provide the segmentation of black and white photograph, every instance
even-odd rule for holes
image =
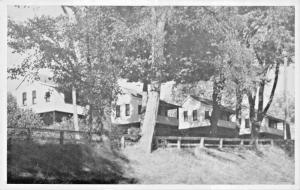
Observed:
[[[253,1],[245,3],[234,1],[217,1],[213,3],[180,1],[161,4],[157,2],[140,4],[132,3],[107,4],[85,1],[73,3],[60,1],[43,1],[30,1],[0,2],[4,11],[1,15],[1,42],[3,48],[1,62],[1,150],[1,182],[0,189],[27,188],[54,188],[53,183],[64,189],[112,188],[143,189],[139,185],[149,189],[212,189],[216,188],[239,189],[299,189],[299,131],[295,112],[298,92],[297,81],[299,41],[297,34],[299,2],[295,1],[279,4],[268,1],[264,4]]]

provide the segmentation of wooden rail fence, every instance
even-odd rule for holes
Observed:
[[[23,128],[13,127],[9,127],[7,128],[8,132],[8,139],[12,140],[15,139],[20,139],[29,141],[33,140],[37,140],[49,142],[59,142],[59,144],[63,144],[67,142],[78,143],[88,142],[89,143],[96,142],[100,142],[102,141],[101,136],[97,133],[90,133],[86,131],[82,131],[66,130],[61,129],[41,128]]]
[[[251,146],[253,141],[252,139],[231,138],[222,138],[202,137],[188,137],[168,136],[169,137],[162,136],[158,136],[154,138],[158,147],[176,147],[179,149],[183,148],[204,147],[217,147],[219,148],[228,147],[247,146]],[[275,140],[277,139],[256,139],[257,143],[260,144],[268,144],[273,145]]]

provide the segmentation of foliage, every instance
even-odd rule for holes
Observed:
[[[14,67],[9,69],[10,77],[15,78],[19,76],[35,76],[40,69],[47,68],[53,72],[53,78],[61,91],[75,87],[82,103],[90,107],[89,117],[96,116],[100,124],[100,128],[106,112],[118,90],[117,83],[117,76],[118,70],[115,69],[114,64],[116,55],[113,50],[116,37],[113,31],[116,28],[111,26],[116,22],[110,16],[110,9],[105,7],[69,7],[72,11],[72,15],[59,16],[54,18],[47,16],[36,17],[29,19],[23,23],[17,23],[9,18],[8,23],[8,34],[9,40],[8,45],[17,53],[28,55],[19,67]]]
[[[248,95],[251,123],[260,122],[271,105],[275,94],[279,70],[286,57],[291,64],[294,57],[294,25],[295,9],[290,7],[156,7],[83,7],[65,6],[63,11],[71,10],[72,15],[53,18],[45,16],[33,18],[23,23],[17,23],[9,18],[8,27],[9,46],[17,53],[30,53],[21,66],[9,69],[10,76],[14,78],[19,75],[34,74],[39,68],[49,68],[53,70],[55,81],[59,84],[61,89],[76,87],[85,104],[89,106],[89,122],[92,126],[95,117],[99,128],[103,127],[103,122],[109,114],[111,103],[118,91],[117,78],[122,77],[132,81],[139,81],[147,84],[156,82],[160,83],[172,80],[179,84],[176,88],[187,92],[178,92],[182,97],[188,92],[197,95],[201,94],[212,97],[213,103],[212,126],[216,124],[219,117],[219,107],[224,102],[224,97],[231,102],[235,102],[238,116],[244,94]],[[269,82],[273,82],[273,89],[264,108],[264,88]],[[198,81],[208,81],[212,83],[210,93],[203,93],[203,89],[208,87]],[[258,118],[254,117],[255,104],[258,99]],[[274,78],[268,78],[270,72],[275,72]],[[235,101],[232,94],[236,96]]]
[[[7,108],[7,126],[10,127],[32,128],[38,128],[43,126],[44,124],[40,116],[32,111],[33,110],[25,110],[18,107],[17,104],[15,97],[12,94],[8,93]]]
[[[294,16],[295,12],[293,7],[270,7],[266,8],[260,7],[255,7],[255,8],[243,15],[246,19],[247,24],[244,30],[244,40],[246,45],[254,51],[256,60],[259,65],[259,70],[258,75],[260,75],[260,80],[256,83],[256,87],[250,90],[259,91],[258,110],[260,119],[266,114],[272,102],[276,88],[279,69],[280,65],[284,63],[285,56],[290,64],[294,56]],[[273,88],[267,104],[263,109],[264,101],[264,88],[266,84],[272,81],[272,80],[268,78],[268,72],[275,72],[273,83]],[[255,100],[255,96],[251,98]]]
[[[283,119],[285,114],[284,115],[285,105],[284,96],[281,94],[274,98],[274,101],[271,106],[268,113],[269,113]],[[295,121],[295,98],[293,95],[289,94],[287,95],[288,105],[288,121],[292,122],[293,124]]]

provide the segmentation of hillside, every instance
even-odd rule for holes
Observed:
[[[80,184],[84,183],[99,184],[134,183],[136,183],[134,179],[124,178],[124,170],[129,161],[120,153],[112,150],[106,146],[102,145],[69,144],[60,145],[58,144],[39,144],[32,142],[13,142],[8,148],[8,158],[7,163],[8,179],[8,183],[71,183]]]
[[[238,148],[234,149],[230,148],[220,150],[207,148],[195,150],[159,149],[148,155],[144,153],[136,147],[127,147],[124,152],[130,161],[133,172],[127,174],[132,178],[136,178],[139,183],[148,184],[294,184],[294,160],[293,156],[288,156],[286,152],[282,149],[276,146],[265,146],[260,147],[261,153],[258,154],[252,150],[244,148]]]
[[[282,149],[276,146],[273,147],[268,145],[260,147],[261,153],[259,154],[252,150],[244,148],[225,148],[221,150],[203,148],[205,149],[165,149],[161,148],[156,150],[150,154],[146,154],[135,146],[128,146],[121,152],[112,150],[108,147],[103,145],[65,144],[66,145],[52,144],[46,144],[42,145],[31,142],[14,142],[8,149],[8,183],[83,183],[106,184],[130,183],[149,184],[294,184],[294,156],[287,153]]]

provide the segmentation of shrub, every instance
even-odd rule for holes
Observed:
[[[32,111],[32,110],[18,108],[17,103],[15,98],[12,94],[8,93],[7,106],[7,126],[10,127],[18,127],[29,128],[36,127],[34,128],[42,127],[44,124],[40,116]]]

